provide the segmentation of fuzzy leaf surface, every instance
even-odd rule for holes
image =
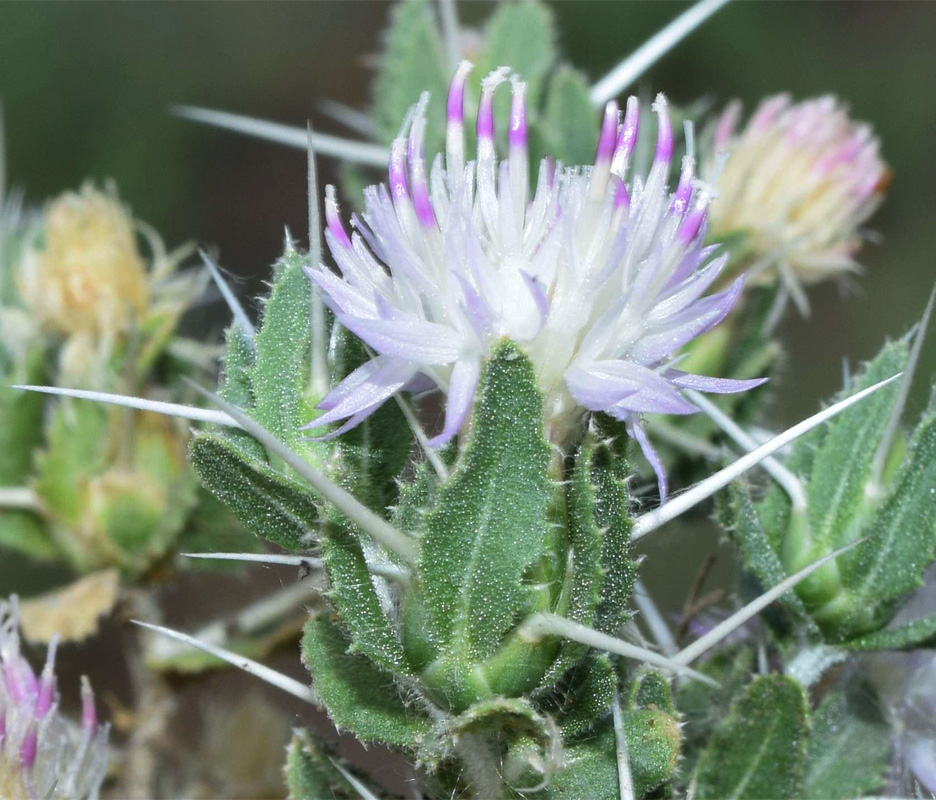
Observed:
[[[848,523],[859,510],[877,448],[900,391],[899,382],[893,382],[859,404],[845,411],[827,424],[829,429],[814,459],[807,489],[811,538],[827,552],[848,543]],[[847,395],[853,394],[900,372],[906,365],[907,345],[899,342],[887,345],[857,378]]]
[[[313,677],[313,684],[325,705],[334,724],[340,729],[348,729],[364,742],[378,742],[399,747],[417,747],[429,729],[429,720],[416,710],[404,704],[391,676],[363,656],[349,653],[350,641],[339,628],[323,616],[312,614],[305,627],[302,643],[302,660]]]
[[[365,655],[375,663],[397,674],[407,674],[411,671],[402,646],[382,608],[364,553],[361,542],[354,529],[345,519],[331,519],[322,528],[322,552],[330,584],[329,599],[351,636],[353,651]]]
[[[542,130],[548,141],[550,155],[566,164],[589,164],[594,159],[598,140],[599,122],[589,96],[589,85],[583,74],[563,64],[550,79],[546,96]]]
[[[280,473],[262,461],[250,459],[238,446],[214,432],[196,436],[190,444],[190,459],[204,486],[232,511],[239,521],[254,534],[291,551],[307,550],[313,541],[313,529],[318,524],[319,514],[314,498],[304,485]]]
[[[881,788],[889,766],[890,750],[890,730],[871,701],[860,702],[859,698],[836,692],[825,698],[813,715],[808,750],[804,792],[805,800],[845,800],[849,798],[862,797]]]
[[[848,629],[855,631],[870,630],[886,621],[896,601],[922,584],[922,573],[932,561],[936,542],[936,392],[913,438],[903,466],[892,482],[889,493],[863,532],[868,538],[841,559],[845,586],[850,612],[844,619]]]
[[[777,675],[768,675],[754,680],[721,726],[716,730],[708,747],[700,757],[697,772],[699,800],[753,800],[794,798],[801,794],[805,768],[808,731],[807,720],[808,703],[802,687],[793,679]]]
[[[552,778],[544,794],[550,800],[619,800],[620,796],[617,768],[617,751],[613,727],[609,719],[586,738],[567,746],[563,766]],[[635,796],[639,798],[664,783],[673,774],[679,753],[679,730],[675,719],[666,713],[656,710],[641,709],[624,713],[624,729]]]
[[[354,797],[354,790],[333,764],[307,731],[296,730],[288,747],[284,775],[289,792],[289,800],[327,800],[334,797],[346,796]]]
[[[426,0],[407,0],[393,7],[375,82],[373,115],[380,140],[389,145],[398,134],[401,123],[409,110],[419,99],[423,91],[431,92],[427,116],[426,150],[430,159],[441,147],[443,131],[444,107],[449,76],[441,46],[441,36],[434,18],[434,7]]]
[[[427,518],[422,542],[419,574],[434,638],[442,647],[449,646],[456,658],[477,662],[490,655],[514,622],[528,595],[521,581],[523,574],[542,554],[550,489],[547,473],[550,451],[542,432],[542,401],[531,363],[512,342],[499,343],[485,369],[475,409],[470,442],[453,476],[439,489],[437,505]]]
[[[880,630],[845,642],[843,646],[849,650],[862,651],[880,651],[913,649],[936,646],[936,616],[931,616],[926,618],[918,619],[895,628]]]
[[[542,79],[556,58],[555,45],[556,36],[551,12],[545,5],[535,1],[516,3],[505,3],[498,5],[487,24],[484,37],[484,50],[478,61],[477,75],[482,78],[500,66],[508,66],[528,87],[529,107],[537,106]],[[502,102],[509,104],[508,93],[504,91]],[[593,110],[589,109],[589,118],[594,116]]]
[[[274,283],[264,306],[261,326],[255,338],[256,351],[254,364],[250,370],[251,388],[255,404],[250,414],[272,434],[300,454],[306,454],[309,448],[299,427],[313,416],[306,400],[311,332],[310,316],[311,282],[302,270],[307,258],[296,250],[287,250],[274,267]]]

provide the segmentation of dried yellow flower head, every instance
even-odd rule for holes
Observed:
[[[735,131],[739,108],[734,104],[725,111],[716,129],[714,150],[728,154],[716,183],[718,197],[710,207],[710,232],[718,237],[744,231],[751,259],[746,272],[749,279],[764,282],[780,279],[800,305],[806,302],[801,287],[859,270],[854,257],[863,242],[861,227],[879,204],[889,173],[879,154],[879,142],[869,125],[854,122],[838,99],[828,96],[793,104],[786,94],[765,100],[741,131]]]
[[[66,335],[81,334],[114,335],[128,329],[132,321],[145,315],[149,300],[147,268],[138,246],[133,217],[112,190],[101,192],[87,182],[79,192],[67,192],[52,202],[44,214],[40,242],[26,251],[20,270],[20,291],[33,312],[46,327]]]

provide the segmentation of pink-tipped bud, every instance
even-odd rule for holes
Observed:
[[[511,107],[508,134],[508,143],[511,148],[526,149],[528,137],[525,104],[525,99],[527,87],[525,83],[515,78],[511,80],[512,94]]]
[[[639,128],[639,118],[640,112],[638,99],[634,96],[630,96],[627,101],[623,123],[616,145],[612,163],[612,172],[622,177],[626,172],[630,157],[636,144]]]
[[[596,167],[610,163],[614,153],[617,136],[619,119],[619,110],[616,101],[609,101],[606,106],[597,149],[595,163]]]
[[[339,245],[347,248],[351,248],[351,241],[349,236],[341,221],[338,204],[336,200],[336,193],[333,185],[327,185],[325,192],[325,208],[326,224],[328,229]]]
[[[651,108],[657,113],[658,123],[658,135],[655,156],[655,163],[668,165],[672,158],[674,146],[673,130],[665,96],[660,92]]]

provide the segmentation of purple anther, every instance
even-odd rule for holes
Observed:
[[[52,705],[55,686],[54,664],[58,643],[58,636],[54,635],[50,642],[45,665],[40,678],[34,714],[36,719],[40,720],[45,717]]]
[[[612,167],[614,172],[623,172],[636,144],[639,130],[639,102],[636,96],[630,96],[627,101],[623,123],[616,145]]]
[[[94,697],[89,681],[86,676],[82,676],[81,683],[82,710],[81,719],[81,725],[84,731],[93,731],[97,726],[98,720]]]
[[[395,202],[408,199],[408,191],[406,173],[406,157],[407,143],[403,138],[396,138],[391,147],[388,173],[390,194]]]
[[[38,748],[38,727],[36,722],[31,722],[20,747],[20,762],[23,767],[28,770],[34,765],[36,759]]]
[[[658,135],[655,156],[655,164],[669,164],[672,158],[674,143],[672,123],[667,108],[667,102],[664,95],[659,93],[652,107],[657,114],[658,120]]]
[[[447,124],[461,126],[464,118],[464,96],[467,77],[473,67],[472,63],[465,60],[459,64],[450,84],[447,100],[446,112]]]
[[[436,220],[429,194],[424,154],[425,122],[424,116],[420,112],[415,119],[410,132],[408,151],[408,157],[413,203],[420,224],[426,227],[436,227]],[[423,110],[428,100],[428,94],[419,102]]]
[[[682,159],[682,168],[677,188],[673,196],[671,208],[671,213],[681,214],[685,212],[688,207],[692,192],[692,183],[694,175],[694,158],[688,155]]]
[[[347,248],[351,248],[351,241],[347,232],[342,223],[337,202],[335,198],[335,188],[331,185],[326,186],[325,203],[325,212],[327,228],[338,243],[342,246]]]
[[[596,153],[595,166],[609,163],[615,150],[619,117],[619,110],[616,101],[609,101],[606,106]]]
[[[697,236],[707,216],[707,208],[708,200],[704,197],[700,197],[682,223],[677,233],[677,239],[684,245],[689,245]]]
[[[525,106],[526,84],[518,80],[512,80],[512,97],[508,136],[508,140],[510,148],[527,149],[527,124]]]
[[[621,178],[616,175],[612,175],[612,182],[614,186],[614,207],[627,209],[630,205],[630,196],[626,184]]]
[[[483,144],[493,148],[494,126],[494,98],[497,87],[503,82],[509,72],[508,67],[501,67],[488,75],[482,82],[482,91],[479,105],[476,128],[479,147]]]

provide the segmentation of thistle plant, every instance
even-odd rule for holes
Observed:
[[[592,87],[557,55],[549,12],[533,2],[498,6],[468,62],[453,5],[401,4],[388,34],[368,141],[347,141],[193,108],[184,115],[309,147],[309,251],[288,236],[256,325],[217,272],[215,276],[232,312],[217,392],[200,389],[207,408],[111,390],[62,394],[195,422],[188,455],[202,484],[250,531],[283,552],[194,552],[198,558],[293,565],[314,573],[249,613],[267,619],[300,599],[308,604],[299,650],[309,681],[280,673],[210,632],[193,636],[141,621],[145,628],[249,672],[327,714],[337,729],[394,750],[408,764],[412,793],[425,798],[853,798],[878,795],[896,744],[924,785],[933,738],[899,729],[884,693],[869,683],[867,653],[927,648],[936,640],[934,616],[901,617],[936,549],[934,404],[911,429],[905,411],[933,301],[915,331],[887,345],[816,414],[778,435],[748,430],[750,414],[716,402],[720,394],[757,398],[776,345],[768,316],[777,296],[851,265],[860,226],[876,203],[884,171],[875,139],[826,100],[792,107],[770,100],[739,137],[717,122],[715,148],[728,147],[728,161],[698,177],[693,123],[678,126],[663,94],[643,114],[639,99],[615,100],[651,61],[720,7],[704,0]],[[692,611],[675,631],[640,580],[639,540],[710,506],[737,554],[738,602],[708,617]],[[283,772],[292,798],[398,796],[310,732],[296,731]],[[377,162],[388,177],[348,198],[359,211],[345,220],[333,185],[318,193],[316,154],[356,162],[346,173],[346,196]],[[688,454],[709,473],[674,493]],[[668,418],[695,415],[707,426],[692,435]],[[723,232],[743,227],[747,249],[723,246]],[[759,297],[744,285],[745,266],[761,286]],[[641,458],[656,480],[641,478]]]

